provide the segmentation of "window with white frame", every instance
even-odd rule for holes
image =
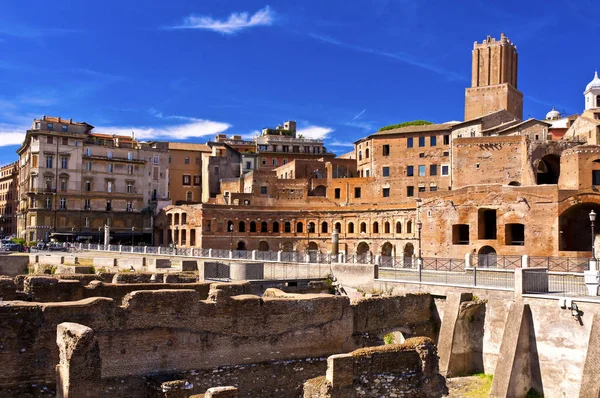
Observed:
[[[442,164],[441,167],[441,176],[449,176],[449,171],[450,165],[448,164]]]

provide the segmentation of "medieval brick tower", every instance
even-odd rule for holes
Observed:
[[[465,108],[465,120],[476,118],[500,110],[506,110],[518,119],[522,120],[523,106],[523,95],[517,88],[518,55],[515,45],[502,33],[499,42],[489,36],[480,44],[475,41],[472,53],[472,86],[466,89]]]

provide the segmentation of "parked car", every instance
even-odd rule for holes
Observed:
[[[13,244],[9,244],[5,245],[5,250],[13,252],[24,252],[25,250],[23,245],[21,244],[17,244],[11,243]]]
[[[38,242],[35,247],[38,250],[46,250],[48,245],[44,242]]]
[[[52,243],[54,244],[49,244],[47,248],[50,251],[67,251],[67,248],[62,246],[63,245],[56,243]]]

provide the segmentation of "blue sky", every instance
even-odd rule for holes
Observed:
[[[543,118],[553,105],[569,114],[583,111],[583,90],[600,64],[600,57],[594,47],[600,32],[596,16],[597,4],[591,0],[503,2],[485,0],[453,2],[425,0],[279,1],[169,0],[127,1],[5,0],[0,19],[0,164],[16,160],[15,150],[33,119],[45,114],[89,122],[99,132],[128,134],[135,130],[137,137],[204,142],[220,132],[250,137],[258,131],[292,118],[306,137],[323,137],[328,148],[340,154],[351,150],[351,143],[385,125],[419,118],[437,122],[463,119],[464,88],[469,85],[472,43],[504,32],[519,47],[519,88],[524,94],[524,116]]]

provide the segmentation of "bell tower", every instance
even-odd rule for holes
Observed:
[[[481,43],[475,42],[472,54],[472,80],[471,87],[466,89],[465,106],[465,120],[469,120],[501,110],[505,110],[512,114],[516,119],[521,120],[523,111],[523,95],[517,88],[518,56],[516,46],[502,33],[499,41],[489,36]]]

